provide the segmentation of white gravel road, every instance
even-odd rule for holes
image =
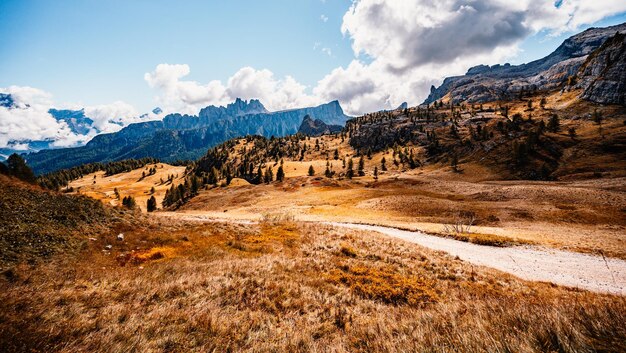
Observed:
[[[526,280],[547,282],[599,292],[626,295],[626,261],[618,259],[592,255],[531,246],[497,247],[479,245],[426,234],[421,232],[400,230],[395,228],[379,226],[333,222],[327,222],[326,224],[341,227],[378,232],[382,234],[414,243],[435,250],[443,251],[473,264],[485,266],[509,273]]]
[[[498,247],[479,245],[431,235],[417,231],[407,231],[389,227],[349,223],[333,222],[318,222],[320,223],[340,227],[377,232],[392,237],[415,243],[430,249],[446,252],[467,262],[492,268],[514,275],[525,280],[546,282],[598,292],[626,295],[626,261],[613,258],[606,258],[602,256],[565,251],[535,246],[524,246]],[[190,221],[213,222],[227,222],[243,224],[254,224],[257,220],[240,218],[233,216],[227,218],[222,216],[195,214],[185,214],[162,212],[161,216],[172,217]]]

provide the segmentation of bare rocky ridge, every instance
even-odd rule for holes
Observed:
[[[429,104],[448,96],[454,102],[480,103],[511,98],[527,92],[545,91],[561,88],[571,83],[570,78],[575,77],[580,67],[586,67],[585,63],[588,57],[606,41],[617,33],[626,33],[626,23],[615,26],[604,28],[591,28],[567,39],[552,53],[546,57],[526,64],[518,65],[507,64],[490,66],[480,65],[469,69],[465,75],[446,78],[438,88],[432,87],[429,95],[423,104]],[[616,85],[607,83],[603,84],[607,89],[598,89],[594,95],[584,95],[583,98],[588,99],[593,96],[599,102],[618,102],[609,97],[597,97]],[[619,74],[619,68],[625,67],[617,62],[610,66],[616,68],[604,74],[605,78],[609,74]]]
[[[267,137],[292,135],[297,132],[303,117],[308,115],[315,119],[320,119],[328,124],[344,124],[349,118],[343,111],[338,101],[334,101],[314,107],[268,112],[258,100],[244,101],[238,98],[235,102],[223,107],[210,106],[201,110],[197,116],[170,114],[160,120],[132,124],[115,133],[97,135],[84,146],[79,147],[39,151],[25,156],[28,163],[36,173],[41,174],[86,163],[114,161],[132,158],[152,157],[164,161],[191,160],[199,158],[211,147],[233,138],[249,135],[259,135]]]
[[[607,40],[601,47],[588,57],[587,61],[581,67],[577,75],[578,82],[576,86],[585,90],[580,98],[599,103],[608,103],[626,105],[626,34],[620,33]]]
[[[307,114],[303,119],[302,123],[299,128],[298,133],[310,136],[318,136],[326,134],[337,133],[341,131],[343,127],[340,125],[326,124],[323,120],[319,119],[314,120]]]

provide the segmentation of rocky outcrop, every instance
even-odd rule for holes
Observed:
[[[131,124],[116,133],[98,135],[84,146],[80,147],[50,150],[45,150],[25,155],[26,160],[36,173],[43,173],[87,163],[113,161],[133,158],[154,157],[163,161],[194,160],[204,155],[209,148],[233,138],[249,135],[274,136],[286,136],[297,132],[304,116],[308,115],[313,119],[319,119],[326,124],[343,125],[348,119],[337,101],[314,107],[273,112],[268,112],[258,100],[244,101],[239,99],[225,107],[212,106],[202,109],[197,116],[176,114],[167,115],[164,119]]]
[[[317,136],[341,132],[343,127],[340,125],[330,125],[326,123],[320,119],[313,120],[308,114],[303,119],[303,120],[297,132],[309,136]]]
[[[65,122],[74,134],[85,135],[89,133],[92,129],[99,133],[99,130],[93,125],[94,121],[91,119],[85,116],[83,109],[79,110],[63,110],[51,109],[48,111],[58,122]]]
[[[626,34],[618,33],[613,37],[606,41],[601,47],[591,54],[581,67],[576,77],[577,81],[576,86],[584,89],[581,98],[598,103],[626,105]]]
[[[8,94],[0,93],[0,107],[9,108],[15,107],[14,106],[14,101],[11,95],[12,94]]]
[[[465,75],[446,78],[440,87],[431,87],[431,92],[423,104],[428,104],[446,97],[455,102],[477,103],[511,98],[525,91],[539,91],[557,89],[566,85],[569,78],[575,75],[586,61],[588,56],[602,45],[609,38],[620,32],[626,32],[626,23],[615,26],[604,28],[591,28],[567,39],[552,53],[546,57],[526,64],[518,65],[507,64],[490,66],[482,65],[470,68]]]

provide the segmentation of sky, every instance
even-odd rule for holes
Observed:
[[[53,139],[61,146],[83,143],[94,135],[76,136],[46,113],[49,108],[85,109],[86,114],[96,122],[99,131],[110,132],[145,118],[158,119],[171,112],[194,114],[207,105],[224,105],[236,98],[259,99],[270,111],[314,105],[337,99],[348,114],[354,115],[395,107],[405,101],[412,105],[420,104],[427,96],[431,85],[439,85],[446,76],[462,74],[473,65],[505,63],[519,64],[540,58],[550,53],[567,37],[591,26],[606,26],[626,22],[626,0],[354,0],[232,0],[226,1],[174,0],[0,0],[0,33],[4,34],[0,51],[0,93],[11,93],[23,109],[0,108],[0,148],[29,139]],[[164,114],[139,117],[158,106]]]

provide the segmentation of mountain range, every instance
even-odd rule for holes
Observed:
[[[36,173],[40,174],[71,167],[86,163],[104,162],[134,158],[153,157],[164,161],[191,160],[197,159],[206,153],[207,149],[232,138],[248,135],[277,136],[284,136],[296,133],[306,115],[330,125],[344,125],[349,117],[345,115],[338,101],[334,101],[315,107],[269,112],[259,100],[248,101],[238,99],[226,106],[209,106],[200,110],[198,115],[169,114],[161,120],[142,122],[128,125],[118,132],[98,135],[84,146],[71,148],[43,150],[25,155],[26,160]]]
[[[626,88],[626,55],[623,35],[626,31],[626,23],[604,28],[590,28],[565,40],[556,50],[544,58],[521,65],[512,65],[508,64],[491,66],[481,65],[470,68],[465,75],[446,78],[438,88],[433,86],[424,104],[429,104],[444,99],[459,102],[478,103],[510,99],[525,93],[533,93],[538,91],[582,89],[581,98],[600,103],[624,104],[624,99]],[[610,77],[610,83],[602,77]]]

